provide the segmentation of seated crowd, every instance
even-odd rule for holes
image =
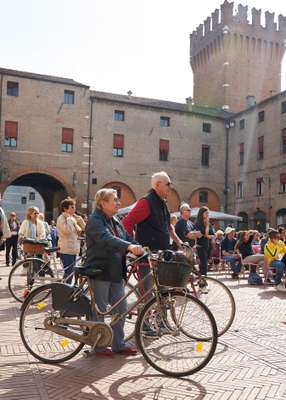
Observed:
[[[286,229],[280,226],[278,230],[272,228],[268,229],[267,234],[262,234],[255,230],[236,231],[233,227],[229,226],[224,231],[218,230],[215,232],[211,231],[211,226],[209,229],[210,248],[207,250],[209,259],[213,264],[223,263],[229,265],[232,271],[232,278],[237,280],[242,268],[248,268],[253,277],[253,283],[263,283],[258,274],[260,267],[263,272],[265,284],[275,284],[276,290],[286,290],[285,285],[280,282],[286,269]],[[186,204],[182,204],[180,211],[181,215],[175,226],[176,233],[182,241],[187,242],[193,247],[195,246],[198,254],[199,262],[205,264],[205,260],[200,255],[202,248],[201,239],[202,235],[197,223],[193,224],[190,219],[190,207]],[[200,271],[205,275],[205,271]]]

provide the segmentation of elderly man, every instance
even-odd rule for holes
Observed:
[[[148,194],[139,200],[137,202],[135,206],[123,220],[123,224],[129,235],[133,235],[134,229],[136,225],[136,240],[143,246],[147,246],[152,250],[167,250],[170,246],[170,237],[180,246],[181,241],[176,234],[174,228],[170,223],[170,214],[166,202],[168,196],[171,190],[171,181],[167,173],[162,171],[152,175],[151,182],[151,189]]]
[[[187,242],[192,248],[195,244],[195,240],[200,237],[202,236],[201,232],[196,230],[194,224],[190,221],[191,215],[191,210],[190,206],[186,203],[182,203],[180,207],[180,213],[181,217],[177,223],[175,227],[175,231],[177,235],[183,242]]]
[[[135,238],[141,245],[149,247],[153,251],[170,249],[170,237],[179,247],[182,242],[175,232],[174,226],[170,224],[170,214],[166,202],[166,200],[171,190],[171,181],[167,173],[163,171],[152,174],[151,182],[151,189],[144,197],[137,201],[135,206],[122,221],[125,228],[129,235],[132,236],[136,226],[136,231]],[[141,278],[145,277],[150,271],[149,265],[146,263],[140,266]],[[145,289],[149,289],[153,283],[151,277],[144,280],[144,285]]]
[[[238,278],[239,273],[241,270],[241,259],[240,255],[236,254],[235,253],[234,248],[235,250],[236,240],[234,236],[235,229],[231,227],[227,227],[225,231],[225,238],[222,240],[221,245],[221,249],[222,255],[224,260],[230,263],[231,268],[233,272],[232,277],[234,279]]]

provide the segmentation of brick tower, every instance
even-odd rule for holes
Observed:
[[[248,7],[238,4],[237,14],[233,14],[233,4],[226,0],[221,6],[221,12],[217,8],[190,36],[191,40],[190,49],[190,60],[194,77],[194,102],[197,104],[223,108],[235,112],[240,111],[246,108],[246,96],[255,96],[256,103],[281,91],[281,64],[286,44],[286,17],[279,15],[278,20],[278,30],[274,18],[274,13],[265,12],[265,27],[261,25],[261,11],[252,7],[252,23],[248,22]]]

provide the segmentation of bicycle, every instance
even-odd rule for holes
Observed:
[[[206,276],[202,277],[199,272],[195,267],[194,262],[194,253],[191,247],[187,243],[183,244],[184,253],[190,261],[192,268],[187,287],[191,294],[202,301],[210,310],[215,318],[219,337],[226,333],[231,326],[234,320],[236,311],[236,307],[234,298],[229,288],[222,282],[212,277]],[[128,265],[127,283],[126,284],[127,290],[133,289],[134,285],[130,282],[133,278],[137,283],[140,279],[140,267],[137,262],[131,261]],[[131,311],[128,315],[126,320],[127,324],[126,335],[127,340],[129,340],[134,336],[136,320],[141,310],[140,308]],[[144,287],[141,283],[138,290],[133,293],[138,299],[140,296],[140,291],[144,293]]]
[[[23,259],[18,261],[11,269],[8,279],[8,289],[13,298],[19,302],[23,302],[33,288],[52,282],[60,282],[64,280],[64,268],[59,258],[56,257],[56,252],[59,251],[59,247],[50,248],[45,246],[46,243],[34,241],[33,244],[33,248],[29,248],[29,253],[42,254],[44,258],[40,258],[35,256],[27,256],[25,255]],[[77,257],[75,264],[81,264],[84,256],[80,257]]]
[[[51,283],[33,290],[25,300],[22,306],[20,320],[20,333],[25,348],[39,361],[55,364],[69,360],[81,351],[85,344],[94,348],[111,346],[113,334],[112,327],[140,303],[142,303],[153,291],[154,295],[144,306],[136,322],[136,339],[137,345],[146,361],[158,371],[169,376],[178,377],[192,374],[203,368],[211,359],[215,351],[217,343],[217,330],[215,320],[208,308],[199,300],[188,293],[184,286],[190,272],[190,266],[179,261],[165,262],[161,255],[147,252],[138,260],[146,257],[149,263],[154,284],[153,288],[145,292],[122,316],[115,313],[116,306],[126,299],[131,293],[138,289],[144,280],[139,281],[136,286],[105,312],[99,310],[94,300],[94,294],[89,285],[91,279],[101,272],[90,268],[75,267],[76,272],[81,276],[81,284],[77,287],[72,287],[63,283]],[[92,320],[96,315],[110,316],[111,320],[109,324]],[[178,287],[160,289],[167,284]],[[176,281],[170,279],[170,272],[173,278],[175,267]],[[90,300],[84,293],[87,286]],[[156,336],[147,334],[152,330]]]

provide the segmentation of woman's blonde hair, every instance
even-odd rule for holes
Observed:
[[[31,215],[35,212],[38,212],[39,214],[39,208],[34,206],[30,207],[29,207],[26,214],[26,219],[29,220],[31,219]]]
[[[117,196],[117,192],[115,189],[109,188],[103,188],[105,189],[100,189],[95,195],[95,204],[96,208],[102,209],[102,202],[104,201],[108,201],[111,197],[113,195]]]

